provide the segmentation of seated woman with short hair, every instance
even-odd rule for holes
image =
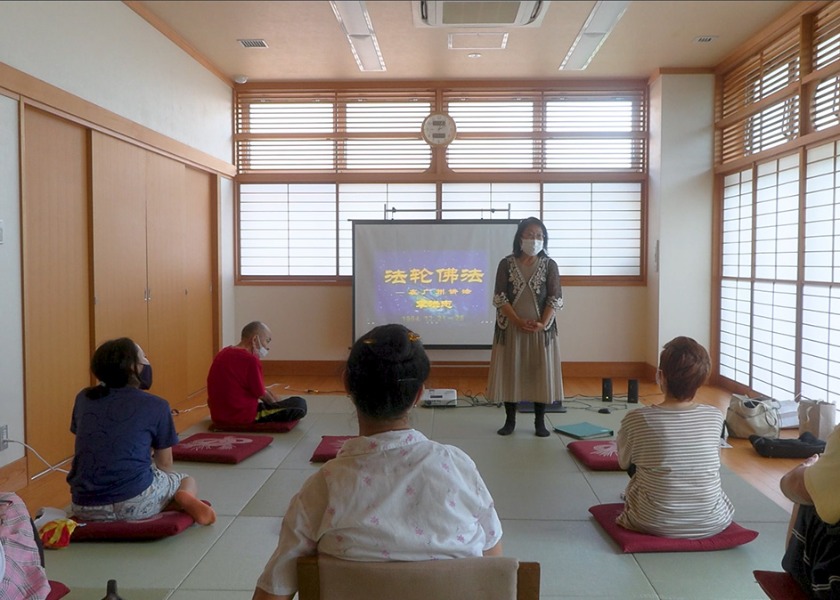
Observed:
[[[338,455],[310,477],[292,500],[283,520],[278,546],[258,580],[254,600],[289,600],[297,591],[296,558],[321,553],[343,559],[361,561],[417,561],[501,554],[501,526],[492,498],[473,461],[460,449],[432,441],[410,426],[409,413],[420,398],[431,365],[418,335],[400,325],[383,325],[360,337],[351,349],[344,375],[345,385],[356,408],[360,436],[346,441]]]
[[[704,347],[689,337],[677,337],[666,344],[661,352],[657,380],[665,397],[662,403],[629,411],[623,418],[617,437],[619,465],[632,475],[625,491],[625,507],[615,523],[627,529],[669,538],[705,538],[721,532],[732,523],[733,506],[721,487],[720,466],[720,435],[723,425],[723,414],[716,407],[695,402],[694,397],[709,375],[711,368],[709,355]]]

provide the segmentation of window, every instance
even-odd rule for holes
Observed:
[[[584,279],[608,278],[610,284],[643,281],[643,214],[647,160],[647,86],[643,81],[619,90],[573,85],[504,89],[483,87],[334,90],[329,89],[291,90],[280,86],[236,92],[236,150],[238,165],[238,277],[240,281],[333,281],[352,276],[352,219],[398,219],[543,218],[551,236],[550,250],[564,276]],[[457,138],[447,147],[434,150],[422,140],[420,129],[425,116],[436,111],[448,112],[456,121]]]
[[[720,74],[716,125],[718,140],[716,158],[721,175],[719,315],[718,340],[720,376],[782,401],[799,397],[840,402],[840,153],[840,3],[827,3],[802,17],[775,40]]]
[[[834,141],[759,164],[753,167],[724,177],[719,346],[721,375],[756,391],[782,400],[801,395],[807,398],[840,401],[840,322],[840,141]],[[805,182],[799,182],[800,156],[805,159]],[[804,211],[799,209],[800,197],[804,198]]]

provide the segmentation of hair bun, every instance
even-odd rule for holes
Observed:
[[[371,331],[367,337],[362,340],[368,350],[380,360],[392,363],[398,363],[410,359],[415,353],[420,336],[400,324],[390,324],[377,327]]]

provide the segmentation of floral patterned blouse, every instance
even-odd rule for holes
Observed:
[[[460,449],[429,440],[417,430],[410,429],[348,439],[336,457],[311,476],[292,500],[283,520],[278,546],[256,584],[263,590],[276,595],[291,594],[297,590],[296,558],[321,552],[342,559],[365,561],[415,561],[480,556],[501,541],[502,529],[492,498],[473,461]]]
[[[556,312],[563,308],[563,300],[558,267],[554,260],[544,255],[539,256],[538,263],[532,276],[526,280],[519,267],[513,254],[504,258],[498,265],[496,277],[493,304],[497,311],[494,340],[499,343],[504,342],[504,331],[508,328],[509,320],[499,309],[506,304],[515,304],[525,292],[529,292],[536,309],[536,314],[541,315],[546,306],[551,306]],[[557,333],[556,320],[553,315],[545,331],[547,341]]]

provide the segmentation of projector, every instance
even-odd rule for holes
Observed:
[[[455,389],[430,389],[426,388],[421,397],[421,402],[424,407],[457,407],[457,393]]]

